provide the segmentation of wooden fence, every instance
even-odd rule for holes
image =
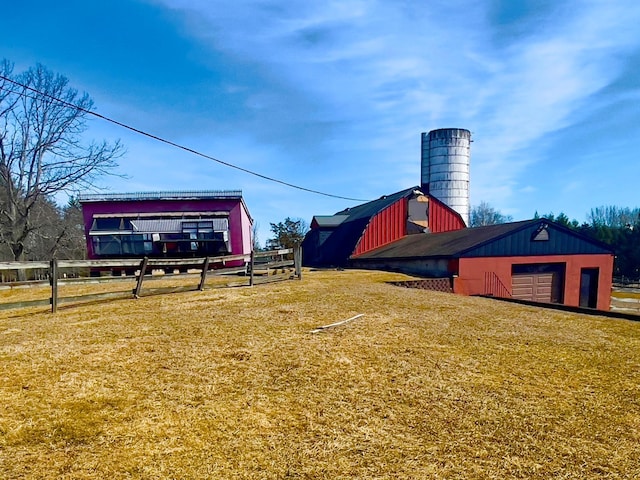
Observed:
[[[0,272],[17,271],[40,271],[40,276],[46,276],[51,292],[49,299],[16,302],[0,303],[0,309],[20,308],[50,305],[52,312],[56,312],[59,304],[118,298],[137,298],[149,294],[173,293],[183,291],[204,290],[208,276],[238,274],[248,277],[245,286],[293,278],[301,279],[301,249],[284,249],[261,252],[253,252],[249,255],[232,255],[217,257],[191,258],[179,258],[175,259],[159,258],[99,260],[52,260],[48,262],[0,262]],[[106,292],[85,295],[60,297],[58,286],[83,282],[101,283],[127,280],[135,280],[135,289],[128,291]],[[154,278],[169,278],[173,275],[152,275],[159,270],[174,270],[199,273],[197,285],[170,287],[143,290],[144,281]],[[117,276],[96,276],[67,278],[66,271],[76,272],[81,271],[92,273],[130,271],[135,272],[135,277]],[[47,285],[47,281],[10,282],[4,285],[15,288],[22,287]],[[270,275],[278,272],[282,272],[280,276]],[[228,264],[241,264],[228,268]]]
[[[640,298],[625,298],[611,297],[611,311],[617,311],[633,313],[640,315]]]
[[[614,284],[611,301],[611,310],[614,311],[632,313],[640,316],[640,284],[635,283],[630,286],[621,286],[618,284]]]

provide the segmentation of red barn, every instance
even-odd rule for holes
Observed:
[[[464,228],[465,224],[460,214],[432,196],[424,194],[419,187],[413,187],[355,207],[348,208],[330,216],[314,216],[310,225],[311,229],[306,236],[303,243],[303,263],[308,266],[347,266],[352,255],[360,255],[409,235],[427,232],[444,232]]]

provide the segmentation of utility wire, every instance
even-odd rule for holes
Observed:
[[[55,101],[68,107],[76,109],[80,111],[152,139],[226,166],[260,178],[292,188],[324,196],[351,201],[366,202],[371,201],[332,194],[308,188],[271,177],[236,165],[219,159],[201,152],[131,126],[93,111],[83,108],[61,99],[23,84],[0,74],[0,78],[22,88]],[[23,96],[29,97],[25,92],[16,92],[3,88],[7,91]]]

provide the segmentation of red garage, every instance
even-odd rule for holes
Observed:
[[[609,310],[612,280],[613,252],[607,245],[545,219],[532,220],[439,233],[410,235],[375,250],[351,257],[351,265],[355,267],[400,271],[421,276],[450,278],[453,292],[468,295],[484,295]]]

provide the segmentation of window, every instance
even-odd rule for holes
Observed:
[[[122,255],[122,249],[120,235],[103,235],[101,236],[97,236],[92,238],[94,251],[97,255]]]
[[[549,235],[548,226],[546,223],[542,223],[534,233],[531,240],[534,241],[548,241],[549,239]]]
[[[188,221],[182,222],[182,233],[209,233],[213,231],[213,221]]]
[[[118,230],[122,229],[122,218],[98,218],[93,220],[93,224],[91,230]]]

